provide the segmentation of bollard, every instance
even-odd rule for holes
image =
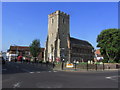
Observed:
[[[119,69],[119,65],[117,63],[116,65],[116,69]]]
[[[96,72],[97,70],[97,64],[95,64],[96,68]]]
[[[87,64],[87,72],[88,70],[88,62]]]
[[[53,69],[55,67],[55,63],[53,61]]]
[[[103,71],[105,69],[104,64],[103,62]]]
[[[76,62],[75,64],[75,71],[76,69]]]
[[[65,62],[62,62],[61,70],[62,69],[63,71],[64,63]]]

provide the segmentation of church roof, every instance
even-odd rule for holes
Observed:
[[[30,51],[30,47],[28,46],[10,46],[9,52],[10,51],[21,50],[26,51]],[[41,51],[44,51],[44,48],[41,48]]]
[[[25,50],[29,51],[29,47],[27,46],[10,46],[10,50]]]
[[[71,37],[70,36],[70,40],[71,44],[76,44],[88,46],[93,46],[87,41],[78,39]]]

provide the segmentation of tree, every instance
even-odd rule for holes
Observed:
[[[107,59],[111,62],[119,62],[120,58],[120,29],[108,29],[104,30],[98,35],[97,40],[98,44],[97,47],[100,47],[100,51],[102,55],[103,55],[105,59]]]
[[[32,55],[35,59],[35,63],[36,61],[36,59],[40,52],[40,40],[39,39],[35,39],[35,41],[34,39],[30,45],[30,51]]]

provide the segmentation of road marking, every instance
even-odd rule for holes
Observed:
[[[38,72],[35,73],[42,73],[38,71]]]
[[[16,82],[18,83],[13,84],[13,88],[17,88],[20,87],[20,82]]]
[[[106,77],[107,79],[111,79],[111,77]]]
[[[52,72],[56,72],[58,71],[54,71]]]
[[[24,71],[30,73],[42,73],[40,71],[34,72],[29,71],[25,69],[21,69]],[[41,71],[44,72],[52,72],[52,71]],[[54,71],[53,72],[57,72],[58,71]]]
[[[35,73],[33,72],[28,72],[31,73]]]
[[[106,79],[115,80],[116,82],[116,79],[119,83],[118,79],[120,76],[108,76],[110,77],[105,77]]]

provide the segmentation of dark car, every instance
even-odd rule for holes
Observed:
[[[5,64],[5,60],[2,56],[2,64]]]

